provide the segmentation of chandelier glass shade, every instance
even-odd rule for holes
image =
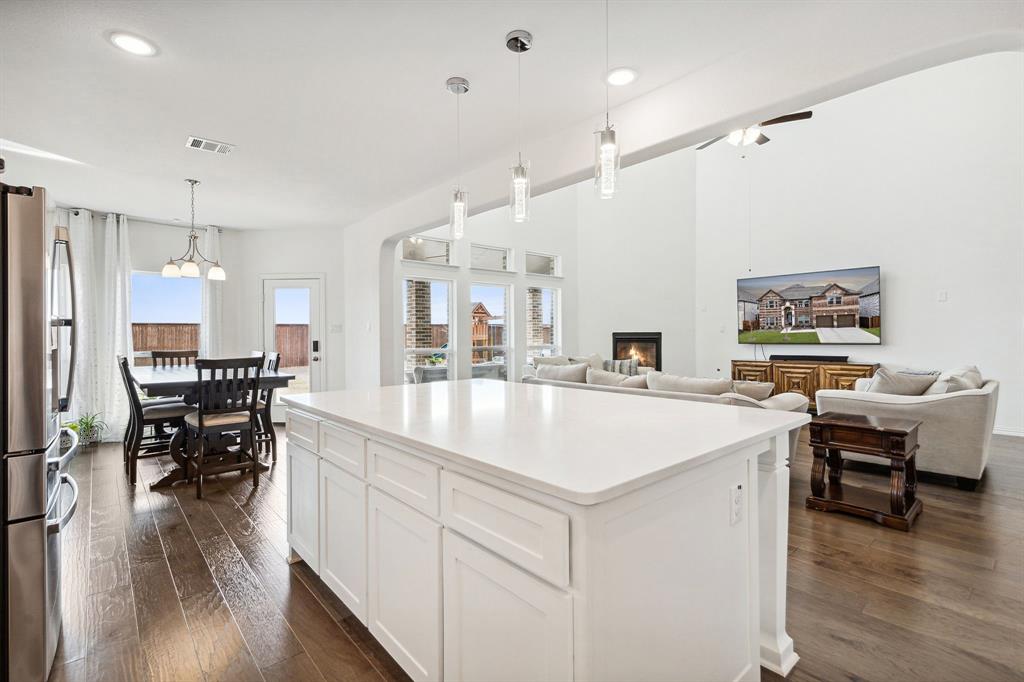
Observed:
[[[198,244],[199,235],[195,228],[195,188],[199,181],[192,179],[185,179],[190,185],[191,209],[191,227],[188,237],[188,245],[184,254],[178,258],[170,258],[160,271],[163,278],[197,278],[201,276],[201,266],[206,263],[211,266],[207,273],[207,279],[214,281],[226,281],[226,273],[218,261],[208,259],[200,250]]]

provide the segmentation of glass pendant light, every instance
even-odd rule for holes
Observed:
[[[201,265],[207,263],[211,265],[206,278],[215,281],[225,281],[226,273],[218,261],[211,261],[202,254],[198,246],[198,240],[199,236],[195,228],[195,187],[201,182],[194,179],[185,179],[190,186],[191,228],[188,237],[189,242],[186,252],[178,259],[170,258],[161,271],[161,276],[167,278],[197,278],[201,276]],[[212,226],[207,229],[216,229]]]
[[[609,199],[613,197],[618,188],[620,164],[620,155],[616,132],[610,123],[609,106],[609,83],[605,78],[606,100],[606,127],[602,130],[596,132],[595,171],[595,190],[601,199]],[[607,0],[605,4],[606,34],[606,63],[605,74],[609,72],[609,4]]]
[[[469,84],[466,79],[459,77],[452,77],[447,80],[446,85],[448,91],[456,95],[457,122],[456,131],[457,171],[458,175],[456,185],[453,189],[450,207],[450,218],[449,223],[450,237],[454,240],[461,239],[465,233],[465,225],[468,215],[468,194],[461,185],[461,109],[460,100],[461,96],[469,91]]]
[[[510,219],[517,224],[529,221],[530,186],[529,169],[529,161],[524,161],[522,155],[521,93],[521,55],[532,48],[533,36],[526,30],[513,30],[506,35],[506,47],[511,51],[517,54],[517,132],[518,162],[511,170],[509,201]]]

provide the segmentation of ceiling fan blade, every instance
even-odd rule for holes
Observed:
[[[755,144],[762,145],[770,141],[770,138],[761,133],[755,141]]]
[[[696,150],[701,150],[727,137],[723,135],[715,138],[697,147]]]
[[[782,116],[760,123],[760,126],[765,126],[778,124],[800,120],[808,119],[812,117],[812,111],[806,111]]]

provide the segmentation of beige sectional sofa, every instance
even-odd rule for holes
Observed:
[[[997,406],[999,382],[993,380],[981,381],[979,373],[977,387],[943,393],[926,393],[922,395],[900,395],[870,391],[873,379],[858,379],[853,390],[819,390],[816,394],[816,403],[819,413],[830,411],[850,414],[920,420],[922,424],[919,428],[919,450],[916,456],[918,470],[956,477],[959,487],[972,491],[982,476],[988,459]],[[844,459],[884,464],[882,459],[843,451]]]

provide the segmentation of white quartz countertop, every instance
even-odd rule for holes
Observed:
[[[806,414],[491,380],[470,380],[286,395],[281,398],[290,407],[423,451],[578,504],[596,504],[706,462],[730,451],[785,433],[810,421]]]

